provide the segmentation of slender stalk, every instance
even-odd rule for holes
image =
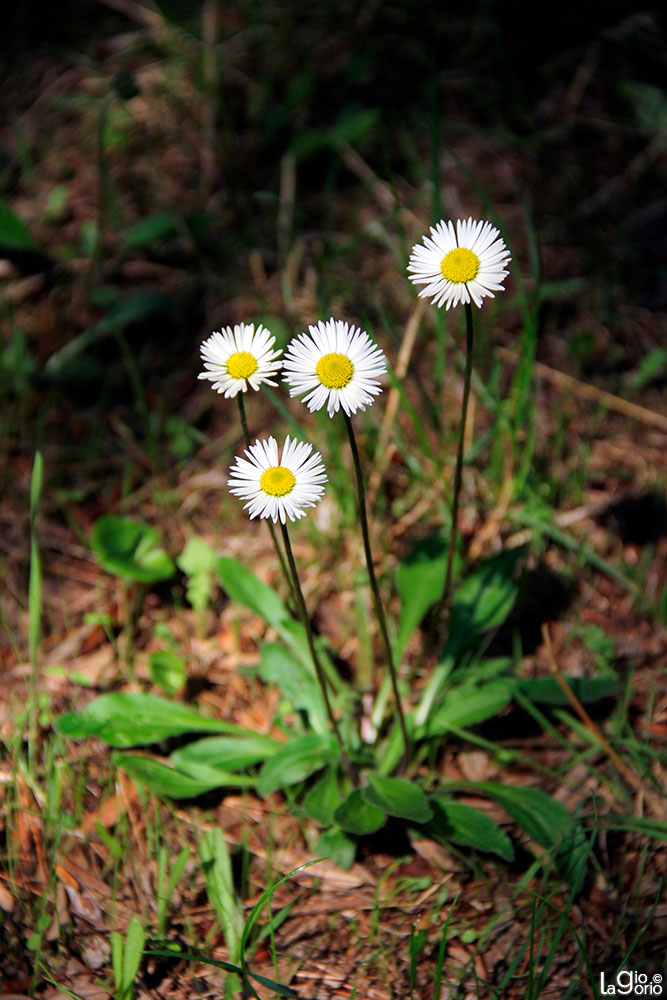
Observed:
[[[452,508],[452,521],[443,592],[433,614],[433,640],[437,638],[439,622],[448,607],[450,595],[452,578],[453,558],[458,536],[458,521],[459,503],[462,480],[462,472],[465,431],[472,372],[473,348],[473,315],[471,303],[465,303],[466,329],[466,352],[463,395],[454,482]]]
[[[328,717],[340,747],[342,763],[348,775],[356,786],[357,783],[356,773],[347,755],[337,722],[333,713],[327,689],[327,683],[322,666],[315,648],[314,639],[300,582],[286,524],[281,524],[281,528],[285,550],[292,577],[294,591],[301,620],[306,632],[309,649],[323,696]]]
[[[297,601],[291,576],[272,523],[269,519],[265,519],[267,524],[280,565],[282,573],[286,580],[288,585],[292,602],[296,605]],[[246,445],[249,450],[251,442],[243,397],[243,393],[239,392],[236,397],[237,399],[240,419]]]
[[[371,550],[367,516],[365,490],[359,454],[351,420],[347,413],[343,412],[354,463],[357,489],[357,502],[367,567],[376,615],[379,623],[393,690],[397,713],[404,743],[403,768],[407,766],[410,744],[398,688],[397,674],[384,611],[374,568]]]

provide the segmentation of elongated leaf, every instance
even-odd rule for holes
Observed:
[[[124,238],[124,249],[131,251],[140,249],[158,241],[162,242],[178,235],[179,228],[178,219],[174,213],[161,213],[148,216],[127,229]]]
[[[133,914],[128,927],[124,948],[122,970],[122,989],[129,995],[138,973],[142,958],[145,941],[145,931],[137,916]]]
[[[362,789],[362,795],[366,802],[376,807],[388,815],[409,820],[418,823],[424,823],[431,819],[433,812],[427,797],[417,784],[406,779],[386,777],[372,772],[368,777],[369,784]]]
[[[146,757],[136,756],[132,754],[116,754],[112,761],[136,781],[145,786],[159,796],[176,799],[192,798],[226,785],[223,772],[216,772],[213,780],[209,780],[193,777],[176,770],[159,761]]]
[[[160,535],[148,525],[123,517],[105,515],[97,520],[91,532],[91,546],[96,557],[105,570],[130,581],[151,584],[174,575],[175,569],[172,560],[160,546]]]
[[[305,664],[277,643],[267,643],[262,646],[260,670],[262,678],[267,684],[275,684],[297,709],[302,709],[307,713],[312,728],[319,733],[327,733],[329,728],[327,714],[322,694],[312,668],[308,669]]]
[[[549,850],[559,874],[576,892],[580,889],[584,879],[587,862],[593,843],[587,842],[585,833],[577,819],[573,817],[564,805],[537,788],[520,788],[492,783],[480,783],[478,787],[500,804],[517,822],[536,843]]]
[[[47,373],[56,377],[77,357],[95,343],[119,331],[123,331],[133,324],[144,323],[148,318],[161,316],[169,320],[173,319],[174,301],[163,294],[150,289],[142,289],[130,294],[124,294],[109,310],[104,317],[77,336],[73,337],[62,347],[50,356],[46,364]]]
[[[538,788],[518,787],[487,782],[474,784],[475,787],[503,806],[507,813],[514,818],[530,837],[544,848],[556,848],[570,832],[575,820],[565,806]]]
[[[170,650],[157,650],[150,653],[148,663],[151,682],[162,689],[166,694],[175,694],[182,690],[186,682],[186,669],[185,662],[182,657]]]
[[[503,552],[485,561],[456,589],[453,602],[450,629],[447,645],[448,649],[459,649],[473,642],[479,634],[489,629],[497,627],[505,621],[514,606],[518,592],[518,586],[514,578],[515,567],[522,554],[521,548]]]
[[[55,721],[56,732],[74,739],[96,738],[113,746],[122,748],[152,744],[169,737],[191,732],[228,733],[244,733],[243,729],[227,722],[204,717],[181,703],[174,702],[149,694],[116,692],[102,695],[88,704],[82,711],[67,713]]]
[[[244,971],[241,967],[225,961],[213,959],[198,950],[185,951],[179,949],[178,944],[174,947],[162,947],[158,944],[151,943],[149,948],[145,952],[146,956],[165,957],[173,960],[177,958],[193,962],[202,963],[227,972],[243,975]],[[252,979],[281,996],[293,1000],[298,1000],[299,995],[292,988],[276,982],[266,977],[253,973],[246,969],[245,974]]]
[[[450,690],[442,702],[433,709],[426,720],[425,727],[426,733],[431,736],[448,732],[451,726],[458,728],[475,725],[495,716],[513,699],[513,684],[510,679],[491,681],[478,687],[467,686]]]
[[[493,820],[480,810],[455,800],[434,795],[430,800],[434,813],[433,818],[427,826],[428,833],[436,839],[445,843],[450,842],[475,848],[479,850],[496,854],[510,862],[514,856],[514,851],[509,837]]]
[[[200,853],[208,896],[215,909],[218,919],[223,930],[229,955],[233,962],[241,961],[241,941],[243,930],[243,913],[235,892],[229,851],[221,830],[216,828],[206,832],[200,846]]]
[[[278,593],[237,560],[230,557],[218,557],[215,567],[223,587],[230,599],[250,609],[260,616],[270,625],[280,631],[283,621],[289,619],[289,613]]]
[[[236,771],[222,769],[202,762],[185,760],[175,768],[176,772],[197,780],[212,787],[254,787],[257,783],[257,777]]]
[[[401,599],[401,605],[396,643],[396,659],[399,660],[410,637],[420,623],[426,613],[440,598],[444,585],[447,557],[447,543],[441,536],[435,536],[419,542],[414,548],[407,559],[398,566],[396,573],[396,586]]]
[[[365,835],[375,832],[383,826],[386,821],[387,816],[384,811],[366,800],[361,789],[354,789],[338,807],[334,814],[335,821],[343,831],[357,835]]]
[[[618,694],[622,687],[620,680],[614,677],[587,678],[583,677],[570,677],[566,678],[568,685],[580,702],[585,703],[592,703]],[[532,701],[538,703],[559,706],[569,705],[570,701],[555,677],[539,677],[518,682],[518,690]]]
[[[310,733],[303,736],[292,739],[277,753],[265,763],[260,773],[258,787],[259,795],[266,796],[279,789],[298,783],[338,758],[338,748],[335,742],[330,736]]]
[[[242,770],[264,761],[273,756],[285,745],[269,736],[248,732],[242,735],[236,735],[203,738],[177,749],[170,756],[170,762],[179,769],[185,769],[190,763],[199,763],[227,771]]]

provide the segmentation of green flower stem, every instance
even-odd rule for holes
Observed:
[[[301,621],[305,629],[310,653],[324,700],[328,717],[340,747],[341,759],[345,770],[355,786],[358,782],[354,769],[347,755],[340,731],[331,706],[327,689],[327,682],[316,650],[310,621],[300,583],[286,524],[281,524],[282,535],[286,554],[292,576],[294,591]]]
[[[458,535],[458,524],[459,502],[462,483],[462,475],[464,440],[472,373],[473,349],[473,314],[471,305],[468,301],[465,305],[466,327],[466,352],[462,406],[455,471],[452,506],[451,529],[448,551],[444,586],[442,594],[433,614],[433,625],[434,639],[437,638],[440,620],[448,607],[451,589],[453,561]]]
[[[347,413],[343,411],[355,468],[358,508],[366,561],[376,615],[378,620],[385,650],[386,659],[390,674],[396,707],[404,744],[403,767],[407,766],[410,744],[398,688],[397,675],[382,602],[374,569],[370,543],[366,506],[365,490],[359,454],[351,420]]]
[[[272,523],[269,519],[265,519],[267,524],[283,575],[287,582],[291,598],[293,605],[297,605],[297,601],[291,576]],[[239,392],[236,397],[237,399],[240,419],[246,445],[249,450],[251,446],[251,442],[243,398],[243,392]]]

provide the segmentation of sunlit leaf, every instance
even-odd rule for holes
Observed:
[[[150,584],[171,577],[175,571],[174,563],[160,545],[160,536],[152,527],[129,518],[110,515],[106,515],[96,520],[91,533],[91,546],[96,557],[104,569],[129,581]]]

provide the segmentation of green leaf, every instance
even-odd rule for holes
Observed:
[[[169,212],[150,215],[125,230],[124,245],[125,250],[132,251],[146,247],[155,242],[163,242],[177,236],[179,232],[179,220],[174,213]]]
[[[297,709],[301,709],[307,713],[312,728],[319,733],[327,733],[329,729],[327,714],[321,691],[312,670],[277,643],[268,643],[263,645],[261,650],[260,675],[267,684],[275,684]]]
[[[567,684],[581,703],[593,703],[618,694],[622,688],[620,680],[614,677],[587,678],[583,677],[566,677]],[[520,681],[517,686],[519,691],[533,702],[557,706],[569,705],[570,701],[555,677],[541,677]]]
[[[375,832],[386,823],[386,813],[381,809],[367,801],[363,795],[361,789],[354,789],[338,807],[334,814],[335,822],[346,832],[358,835],[365,835]]]
[[[145,931],[137,916],[133,914],[128,927],[125,943],[122,967],[122,989],[129,993],[131,988],[134,984],[141,963],[145,941]]]
[[[180,555],[176,561],[179,568],[185,574],[188,579],[186,594],[188,601],[196,611],[203,611],[210,602],[213,586],[213,574],[215,566],[216,555],[213,549],[201,538],[194,536],[189,539]]]
[[[590,849],[581,825],[564,805],[537,788],[525,788],[493,783],[474,783],[473,787],[482,791],[501,805],[536,843],[549,850],[559,872],[572,888],[578,890],[583,882],[586,864]]]
[[[357,844],[341,828],[333,827],[322,833],[318,839],[315,852],[323,858],[329,858],[337,865],[344,870],[349,870],[354,862],[356,854]]]
[[[447,541],[440,536],[433,536],[417,543],[406,560],[399,565],[396,572],[396,587],[402,602],[400,611],[396,644],[396,659],[400,660],[408,640],[420,623],[426,613],[438,600],[442,594],[445,577],[447,557]]]
[[[473,787],[481,791],[500,804],[505,810],[525,831],[530,837],[543,847],[552,848],[560,842],[573,824],[573,818],[565,806],[538,788],[518,787],[487,782],[473,783]]]
[[[284,747],[284,744],[270,737],[248,731],[241,735],[236,735],[204,738],[191,743],[172,752],[169,759],[174,766],[180,769],[191,763],[199,763],[229,771],[242,770],[264,761],[273,756]]]
[[[14,210],[5,201],[0,201],[0,247],[24,250],[32,250],[36,248],[27,226]]]
[[[186,667],[183,658],[168,650],[158,650],[150,653],[148,662],[150,675],[152,683],[159,687],[168,694],[175,694],[182,690],[186,682]]]
[[[244,733],[242,729],[229,723],[204,717],[181,703],[172,702],[150,694],[114,692],[97,697],[82,710],[66,713],[54,722],[56,731],[70,738],[79,739],[94,737],[113,746],[124,748],[155,743],[169,737],[191,732],[228,733]]]
[[[197,761],[185,761],[175,768],[177,772],[213,787],[226,787],[231,788],[256,787],[258,777],[213,766],[209,764]]]
[[[266,796],[279,789],[298,783],[338,758],[338,748],[334,740],[328,735],[310,733],[290,740],[283,748],[264,764],[259,776],[258,789],[260,795]]]
[[[286,607],[280,597],[274,589],[262,581],[239,561],[230,557],[220,557],[216,560],[215,567],[224,590],[230,599],[252,610],[261,617],[270,625],[280,631],[283,621],[290,617]]]
[[[208,896],[214,907],[225,936],[225,941],[231,960],[235,963],[241,959],[241,943],[244,922],[242,910],[235,892],[229,851],[221,830],[214,828],[206,832],[200,846],[200,853]]]
[[[512,700],[514,687],[513,683],[510,679],[491,681],[480,686],[463,685],[449,691],[442,702],[432,709],[426,720],[425,729],[427,735],[433,736],[448,732],[452,727],[459,728],[475,725],[495,716]]]
[[[514,851],[509,837],[491,818],[481,811],[461,802],[439,796],[435,796],[430,799],[434,815],[427,827],[429,834],[439,841],[446,843],[450,842],[475,848],[479,850],[496,854],[508,861],[513,859]]]
[[[406,779],[386,777],[371,772],[368,776],[369,785],[362,789],[363,798],[367,802],[391,816],[405,819],[418,823],[424,823],[431,819],[433,813],[427,797],[417,784]]]
[[[227,787],[224,772],[216,772],[214,779],[197,778],[178,771],[157,760],[130,754],[116,754],[112,759],[115,764],[129,775],[137,782],[145,786],[159,796],[176,799],[186,799],[193,798],[220,787]]]
[[[104,317],[77,336],[72,338],[61,348],[50,356],[46,364],[47,373],[56,377],[72,361],[93,344],[132,325],[142,323],[151,318],[162,317],[173,321],[174,301],[163,294],[150,289],[142,289],[134,293],[123,296],[111,307]]]
[[[308,817],[314,820],[324,827],[330,826],[333,822],[334,813],[341,801],[341,791],[335,768],[329,768],[308,793],[304,800],[304,809]],[[318,848],[317,853],[321,853]]]
[[[448,649],[460,649],[471,644],[480,633],[499,626],[505,621],[514,606],[518,592],[518,586],[514,578],[515,567],[522,554],[521,548],[502,552],[480,564],[470,576],[457,587],[453,600],[450,629],[447,645]]]
[[[125,517],[106,515],[96,520],[91,533],[91,545],[96,557],[104,569],[129,581],[150,584],[171,577],[175,571],[173,563],[167,554],[160,546],[160,537],[154,529],[147,525]]]

